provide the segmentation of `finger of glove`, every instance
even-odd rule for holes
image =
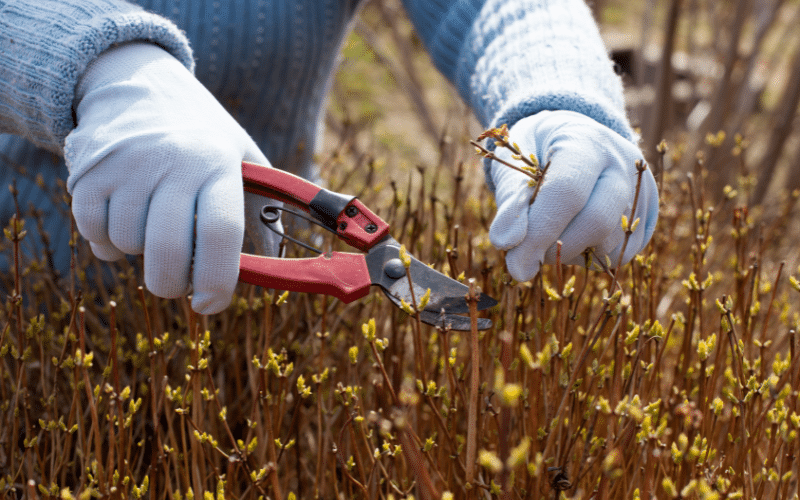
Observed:
[[[646,203],[644,206],[645,212],[645,216],[640,224],[643,230],[643,247],[647,245],[651,239],[655,230],[657,224],[659,212],[659,196],[658,187],[652,172],[648,169],[643,175],[642,186],[642,190],[647,193]]]
[[[184,295],[188,290],[192,251],[196,197],[193,193],[182,190],[177,192],[169,186],[160,186],[153,196],[150,204],[145,231],[144,265],[145,269],[145,284],[152,293],[162,298],[174,298]]]
[[[508,250],[517,246],[524,240],[528,230],[528,204],[532,194],[531,190],[524,187],[526,181],[522,180],[522,187],[515,192],[504,197],[503,202],[499,203],[495,217],[490,227],[489,235],[491,243],[500,250]]]
[[[544,257],[544,249],[538,248],[531,249],[526,246],[526,242],[524,242],[508,251],[506,255],[506,266],[510,275],[516,280],[520,282],[527,281],[534,278],[539,271]]]
[[[243,193],[240,178],[236,175],[225,175],[203,187],[198,197],[196,240],[192,286],[192,308],[200,314],[213,314],[221,311],[229,306],[238,279],[240,255],[244,233]]]
[[[526,236],[528,227],[528,205],[534,190],[528,184],[531,178],[495,160],[491,164],[491,171],[492,181],[495,187],[495,199],[497,206],[496,216],[491,225],[489,234],[491,243],[500,250],[508,250],[520,244]],[[536,136],[528,125],[522,128],[512,128],[512,141],[520,141],[527,150],[536,151]],[[520,162],[512,158],[512,154],[508,149],[499,147],[493,152],[498,158],[512,164],[516,164]]]
[[[588,200],[577,215],[571,219],[565,229],[556,239],[561,242],[561,263],[570,263],[578,257],[582,260],[582,254],[588,248],[594,248],[596,252],[605,254],[617,247],[624,237],[624,233],[620,225],[622,214],[630,213],[631,195],[628,182],[622,177],[623,173],[617,170],[607,169],[600,175]],[[545,252],[544,263],[557,263],[558,245],[554,243]]]
[[[105,261],[115,261],[124,257],[124,253],[111,244],[95,243],[90,241],[90,246],[94,255],[98,258]]]
[[[283,203],[252,193],[244,192],[245,208],[245,225],[247,236],[253,245],[253,249],[257,254],[265,256],[278,256],[279,248],[281,237],[279,236],[265,224],[261,221],[261,210],[266,205],[278,207],[282,207]],[[278,232],[283,233],[283,223],[279,220],[270,226]]]
[[[648,244],[654,231],[658,216],[658,190],[651,173],[647,171],[643,177],[636,213],[634,219],[641,219],[636,229],[631,235],[626,244],[624,238],[624,231],[621,225],[621,214],[620,219],[619,230],[609,234],[602,242],[595,246],[595,258],[601,258],[607,266],[615,266],[619,261],[619,256],[624,245],[625,253],[621,262],[623,264],[628,262]],[[581,254],[571,260],[565,260],[565,264],[585,265],[585,257]],[[613,216],[607,220],[613,222]],[[626,207],[625,211],[630,212]]]
[[[136,255],[144,253],[145,233],[151,189],[149,185],[137,184],[132,184],[123,189],[115,191],[110,200],[108,208],[109,227],[108,234],[110,240],[116,248],[127,254]]]
[[[76,184],[72,193],[72,211],[78,231],[88,241],[107,246],[111,244],[108,234],[108,211],[109,197],[105,190],[93,183],[89,178]]]

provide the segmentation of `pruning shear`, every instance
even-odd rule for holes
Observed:
[[[242,171],[245,191],[288,203],[310,214],[316,220],[306,219],[331,231],[347,244],[365,253],[330,252],[311,258],[290,259],[241,254],[239,281],[273,289],[328,294],[348,303],[368,295],[372,285],[378,286],[394,305],[402,308],[404,304],[420,304],[421,299],[430,290],[428,303],[419,313],[420,320],[428,324],[453,330],[470,330],[470,318],[459,314],[470,313],[467,298],[469,287],[431,268],[409,255],[410,263],[407,269],[400,257],[400,244],[389,235],[389,225],[372,212],[357,198],[324,189],[297,176],[274,168],[243,162]],[[280,218],[279,210],[299,215],[291,210],[267,205],[262,208],[261,219],[269,227]],[[480,293],[477,299],[477,310],[485,310],[497,305],[497,300]],[[490,319],[478,318],[478,329],[489,329],[492,324]],[[282,233],[278,234],[310,249],[319,251]]]

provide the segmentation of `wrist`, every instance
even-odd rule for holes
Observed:
[[[75,106],[76,110],[87,94],[98,88],[127,81],[144,70],[148,73],[157,74],[161,71],[168,70],[188,71],[181,62],[156,44],[144,41],[131,41],[110,48],[104,51],[96,58],[90,62],[77,84],[75,94]]]

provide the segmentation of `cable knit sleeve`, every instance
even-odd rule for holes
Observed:
[[[163,47],[192,71],[194,64],[188,42],[183,33],[169,21],[122,0],[0,0],[0,132],[22,136],[39,146],[57,153],[62,151],[65,137],[75,126],[72,109],[76,85],[88,64],[104,50],[117,44],[137,40],[149,41]]]
[[[615,73],[590,10],[583,0],[404,0],[407,11],[438,69],[456,86],[463,99],[470,105],[483,126],[513,125],[518,120],[544,110],[568,110],[581,113],[607,126],[632,142],[636,142],[637,138],[626,118],[621,80]]]

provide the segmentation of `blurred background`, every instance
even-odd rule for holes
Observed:
[[[721,194],[724,186],[742,187],[749,204],[772,206],[778,198],[800,188],[800,170],[795,161],[798,151],[798,103],[800,95],[800,2],[792,0],[703,0],[637,1],[599,0],[589,2],[598,21],[608,49],[624,79],[630,120],[642,135],[642,147],[654,170],[660,170],[656,149],[662,138],[670,145],[670,154],[664,157],[664,170],[692,171],[699,155],[705,163],[712,197]],[[434,70],[403,13],[400,0],[374,0],[367,3],[354,33],[345,48],[328,121],[338,138],[338,120],[371,121],[381,142],[403,144],[424,163],[437,163],[438,140],[443,134],[458,139],[459,132],[473,134],[479,127],[470,118],[453,89]]]

